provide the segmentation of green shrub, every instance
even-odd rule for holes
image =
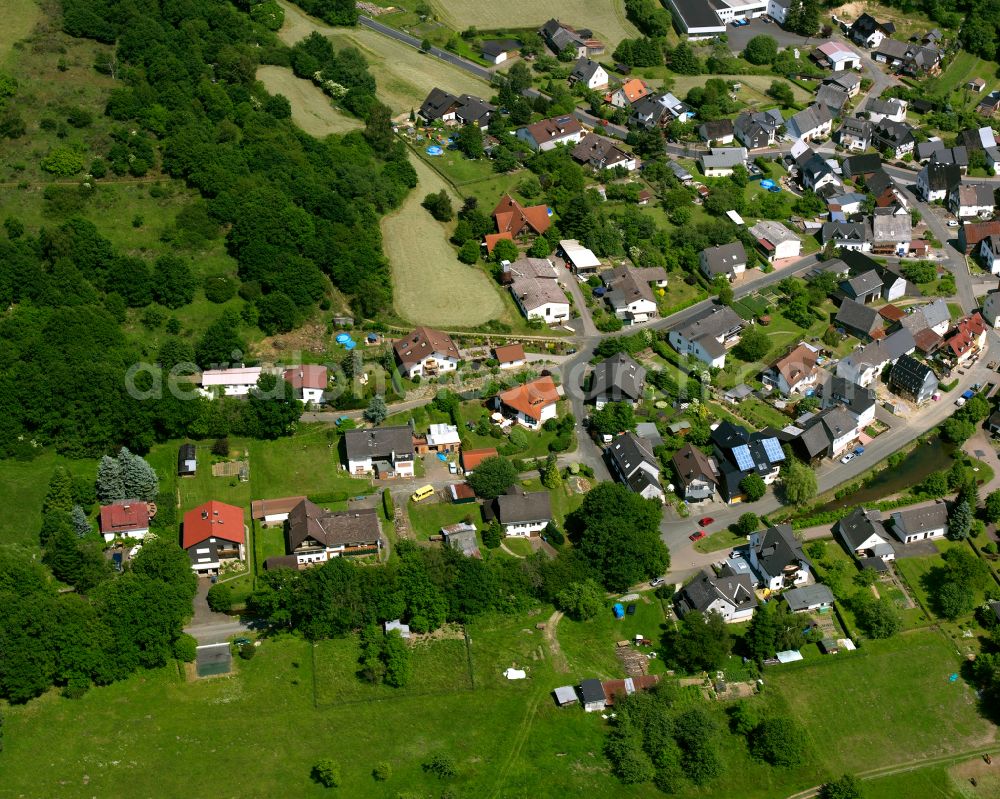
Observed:
[[[193,662],[196,658],[197,640],[190,635],[185,633],[179,636],[174,642],[173,647],[174,657],[184,662]]]

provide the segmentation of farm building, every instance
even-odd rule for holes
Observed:
[[[196,448],[193,443],[184,443],[179,447],[178,454],[178,465],[177,472],[179,477],[195,476],[197,467]]]

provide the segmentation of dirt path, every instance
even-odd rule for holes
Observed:
[[[556,672],[565,673],[569,671],[567,659],[561,649],[557,634],[557,627],[564,614],[562,611],[555,611],[549,618],[546,623],[544,633],[552,658],[553,667]]]
[[[500,548],[507,554],[517,559],[524,559],[524,556],[517,554],[508,548],[505,543],[501,542]]]
[[[932,766],[956,763],[969,758],[980,757],[988,751],[994,758],[999,754],[993,749],[994,741],[983,746],[971,748],[964,751],[932,758],[925,758],[913,760],[892,766],[882,767],[858,773],[858,777],[863,780],[868,780],[891,776]],[[788,796],[787,799],[811,799],[816,796],[821,786],[815,786]]]

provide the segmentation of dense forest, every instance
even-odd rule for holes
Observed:
[[[131,308],[148,329],[165,328],[167,334],[153,360],[165,371],[191,361],[201,368],[247,360],[247,339],[256,327],[268,335],[288,331],[314,315],[318,304],[329,309],[332,288],[348,298],[358,315],[373,316],[391,306],[391,282],[382,249],[378,216],[399,204],[417,180],[402,145],[393,141],[388,109],[375,99],[375,82],[357,50],[334,51],[325,39],[287,48],[247,11],[216,0],[171,3],[64,0],[64,31],[116,45],[114,53],[100,56],[94,68],[117,79],[104,110],[114,125],[107,152],[93,160],[79,186],[52,184],[45,189],[45,204],[59,207],[62,222],[32,231],[15,215],[6,218],[0,238],[0,301],[7,310],[0,319],[0,456],[28,457],[49,444],[74,457],[97,456],[124,444],[142,453],[158,438],[235,434],[274,436],[289,432],[297,403],[268,383],[255,411],[229,403],[179,399],[156,388],[161,379],[146,372],[131,377],[132,366],[150,358],[122,327]],[[83,208],[105,174],[144,176],[159,169],[197,189],[203,198],[179,214],[171,243],[209,240],[225,232],[227,249],[238,263],[240,307],[228,311],[196,339],[169,313],[190,303],[199,287],[187,260],[168,251],[151,262],[119,251],[74,209]],[[267,94],[254,77],[259,62],[291,65],[293,57],[344,88],[346,105],[369,122],[364,131],[317,141],[292,125],[288,100]],[[64,178],[84,170],[80,154],[69,147],[57,147],[43,160],[42,169]],[[226,302],[236,294],[235,282],[218,279],[203,288],[210,302]],[[6,80],[11,105],[17,109],[16,81]]]

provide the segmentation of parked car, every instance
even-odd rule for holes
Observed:
[[[690,541],[696,541],[700,540],[705,537],[706,537],[706,533],[703,531],[696,531],[689,536]]]
[[[847,454],[841,458],[841,463],[846,464],[852,461],[856,457],[855,453],[852,452]]]
[[[665,584],[665,579],[661,577],[658,577],[653,579],[650,583],[650,587],[657,588]]]
[[[635,615],[636,611],[636,604],[629,604],[626,609],[626,615],[630,616]]]
[[[954,228],[959,226],[959,222],[956,220],[948,220],[947,222],[947,226],[951,228]]]
[[[714,517],[704,517],[698,521],[701,527],[706,527],[714,522]]]

